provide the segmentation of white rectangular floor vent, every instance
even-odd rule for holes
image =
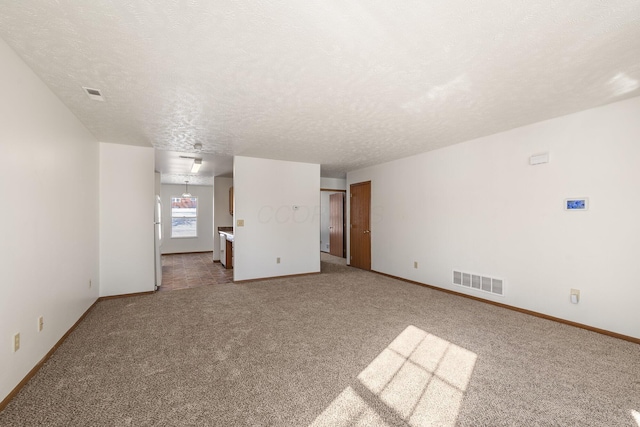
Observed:
[[[462,273],[458,271],[454,271],[453,282],[454,284],[458,285],[462,285]]]
[[[504,280],[496,278],[453,270],[453,284],[466,287],[493,294],[503,296],[504,294]]]

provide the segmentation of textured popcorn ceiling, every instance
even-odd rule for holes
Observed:
[[[161,183],[166,184],[184,184],[187,180],[189,184],[198,185],[214,185],[213,176],[221,176],[232,177],[232,166],[233,161],[232,157],[221,156],[205,153],[193,151],[189,153],[169,151],[165,150],[155,150],[155,160],[156,170],[161,171]],[[202,165],[197,175],[191,174],[190,170],[194,162],[193,158],[198,158],[202,159]]]
[[[343,177],[345,172],[630,97],[640,95],[640,1],[632,0],[390,1],[373,0],[307,1],[168,1],[116,0],[90,1],[0,0],[0,34],[101,141],[154,147],[172,152],[192,151],[193,143],[203,143],[203,152],[221,160],[207,175],[229,174],[233,154],[322,164],[322,176]],[[106,102],[94,102],[83,93],[81,85],[101,89]],[[169,153],[158,168],[176,166]]]

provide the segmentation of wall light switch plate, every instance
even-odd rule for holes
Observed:
[[[236,222],[236,226],[241,227],[245,226],[244,225],[244,220],[242,219],[238,219]]]
[[[17,352],[20,348],[20,333],[16,333],[13,338],[13,344],[12,346],[13,352]]]

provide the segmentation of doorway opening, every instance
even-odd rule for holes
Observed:
[[[344,238],[345,222],[345,204],[344,202],[346,190],[337,190],[321,189],[321,210],[320,251],[343,258],[346,256],[346,239]]]

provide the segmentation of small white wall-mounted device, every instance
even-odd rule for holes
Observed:
[[[549,153],[541,153],[543,154],[534,155],[530,157],[529,161],[530,165],[535,165],[544,164],[549,162]]]
[[[565,199],[564,204],[564,209],[572,211],[584,211],[588,210],[589,206],[589,199],[585,197],[579,198],[571,198]]]
[[[570,300],[572,304],[577,304],[579,303],[580,295],[580,290],[576,289],[571,289],[570,294]]]

